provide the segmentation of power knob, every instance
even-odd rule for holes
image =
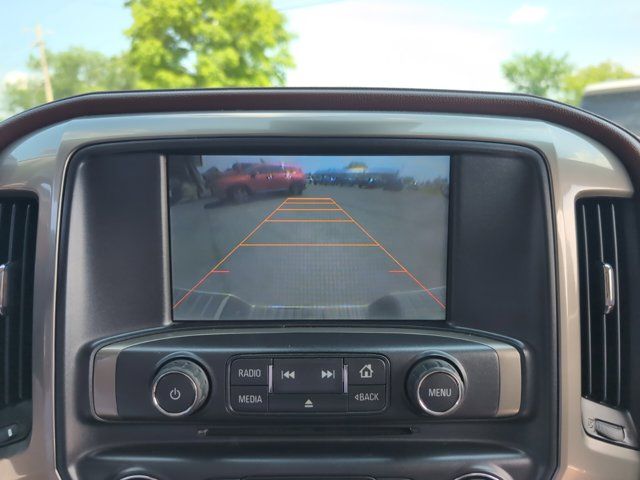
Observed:
[[[204,404],[210,394],[210,386],[208,378],[204,370],[196,363],[190,360],[178,359],[165,364],[157,373],[152,383],[152,398],[154,406],[163,414],[170,417],[181,417],[186,416],[194,412]]]
[[[407,392],[414,405],[422,411],[434,416],[444,416],[452,413],[461,405],[464,395],[464,384],[459,372],[449,361],[436,357],[423,360],[413,367],[407,378]]]

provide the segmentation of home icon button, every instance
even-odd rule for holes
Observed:
[[[348,380],[350,385],[384,385],[386,382],[386,363],[380,358],[371,357],[369,358],[364,357],[362,358],[346,358],[345,362],[348,366]]]

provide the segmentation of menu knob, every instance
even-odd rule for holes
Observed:
[[[435,416],[444,416],[452,413],[461,405],[464,394],[464,384],[461,376],[456,367],[446,360],[434,357],[423,360],[412,368],[407,379],[407,385],[408,395],[417,408],[426,413]]]

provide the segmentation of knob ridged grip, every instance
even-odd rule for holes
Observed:
[[[181,417],[189,415],[202,406],[209,396],[210,386],[208,378],[204,370],[196,363],[190,360],[178,359],[165,364],[158,372],[153,380],[152,395],[153,404],[162,414],[171,417]]]
[[[413,404],[423,412],[435,416],[444,416],[452,413],[461,405],[464,395],[464,384],[459,372],[449,361],[436,357],[423,360],[413,367],[407,379],[407,392]]]

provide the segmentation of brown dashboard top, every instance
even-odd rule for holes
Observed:
[[[207,89],[116,92],[86,94],[52,102],[16,115],[0,123],[0,150],[29,133],[52,124],[83,116],[190,111],[244,111],[267,110],[293,111],[314,110],[351,111],[389,111],[425,113],[451,113],[525,117],[547,121],[570,128],[599,140],[620,158],[636,183],[640,183],[640,144],[633,134],[603,118],[561,103],[533,96],[517,94],[434,90],[386,89],[346,89],[279,88],[275,89]]]

